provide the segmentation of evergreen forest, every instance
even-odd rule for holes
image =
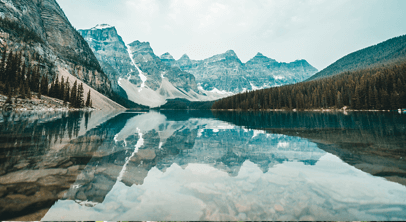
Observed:
[[[212,109],[217,110],[225,109],[244,110],[290,109],[299,109],[297,110],[328,108],[340,109],[344,107],[357,110],[395,110],[401,108],[406,108],[406,62],[349,72],[345,72],[331,77],[289,85],[266,89],[242,93],[229,97],[221,99],[213,104]]]
[[[7,48],[3,50],[0,62],[0,94],[7,95],[7,99],[6,103],[12,103],[11,97],[17,97],[23,99],[31,99],[35,93],[39,99],[43,95],[58,99],[63,100],[65,105],[68,105],[72,108],[77,108],[92,107],[90,89],[85,100],[85,94],[83,84],[78,84],[76,80],[72,87],[68,79],[60,78],[62,79],[55,78],[51,81],[46,71],[40,69],[41,60],[40,56],[36,55],[32,56],[32,60],[27,58],[30,56],[25,56],[23,52],[17,52],[9,51],[8,53]]]

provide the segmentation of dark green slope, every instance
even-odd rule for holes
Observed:
[[[386,41],[378,44],[352,53],[340,59],[323,70],[317,73],[305,81],[309,81],[331,76],[339,74],[343,72],[350,71],[356,71],[364,69],[369,68],[400,62],[406,60],[406,35],[393,38]]]

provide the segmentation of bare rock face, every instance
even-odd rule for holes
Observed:
[[[101,24],[103,25],[98,25],[90,29],[84,29],[78,31],[88,43],[91,48],[92,49],[102,68],[110,80],[112,84],[112,90],[120,94],[122,92],[118,83],[118,78],[127,78],[131,77],[131,81],[135,84],[140,83],[140,80],[138,76],[138,70],[134,66],[129,55],[127,47],[121,37],[117,32],[116,28],[112,26],[105,24]]]
[[[165,104],[167,99],[184,98],[195,101],[200,99],[200,96],[204,96],[199,92],[193,75],[183,71],[176,67],[168,66],[156,55],[148,42],[135,41],[126,45],[114,27],[106,24],[101,24],[90,29],[78,30],[88,43],[99,61],[102,67],[112,84],[112,89],[121,96],[127,98],[133,102],[147,106],[154,107]],[[175,62],[172,56],[167,58]]]
[[[71,74],[77,77],[98,91],[106,95],[111,95],[110,82],[102,70],[98,61],[89,47],[87,43],[71,24],[58,4],[55,0],[9,0],[5,1],[0,1],[0,13],[3,24],[11,24],[15,26],[5,25],[0,26],[0,31],[1,47],[13,51],[23,51],[24,58],[29,58],[36,54],[41,60],[41,67],[43,72],[47,72],[51,77],[55,77],[58,73],[58,66],[68,69]]]
[[[147,77],[146,85],[155,90],[159,88],[162,82],[162,78],[168,78],[169,82],[173,84],[176,87],[186,91],[192,90],[196,92],[198,91],[196,82],[195,77],[191,74],[181,70],[177,67],[171,67],[161,61],[159,57],[155,55],[149,43],[147,42],[134,41],[133,43],[129,44],[132,58],[136,64],[142,72],[146,73]]]
[[[186,54],[176,61],[169,59],[172,57],[168,52],[161,56],[161,60],[168,65],[174,67],[178,67],[182,70],[190,73],[195,76],[197,84],[201,86],[204,90],[209,91],[216,89],[236,93],[246,90],[254,90],[260,88],[266,88],[283,85],[296,83],[304,80],[318,71],[304,60],[298,60],[291,63],[280,63],[259,53],[253,58],[246,63],[242,63],[241,61],[232,49],[224,53],[202,60],[191,60]]]

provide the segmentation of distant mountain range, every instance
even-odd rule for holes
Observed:
[[[354,52],[343,57],[329,66],[308,79],[308,81],[318,79],[335,75],[339,74],[343,72],[360,70],[404,61],[406,60],[406,35],[396,37],[383,42],[376,45],[371,46],[358,51]]]
[[[212,96],[204,93],[198,90],[195,78],[192,74],[184,71],[177,67],[171,67],[162,62],[159,57],[155,55],[153,50],[148,42],[135,41],[126,45],[113,26],[104,24],[85,30],[78,30],[89,44],[112,83],[115,92],[132,101],[139,104],[154,108],[163,105],[170,99],[186,99],[190,101],[205,101],[218,99],[220,96]]]
[[[89,44],[104,70],[112,83],[113,90],[120,95],[134,102],[151,107],[158,107],[166,104],[168,100],[179,99],[186,99],[190,101],[210,101],[244,91],[294,83],[302,81],[318,71],[304,60],[300,60],[290,63],[280,63],[259,53],[252,59],[243,64],[234,51],[230,50],[225,53],[200,61],[191,60],[187,55],[182,56],[179,60],[175,60],[169,53],[165,53],[160,58],[156,55],[148,42],[135,41],[126,45],[114,27],[109,25],[103,24],[90,29],[78,30]]]
[[[223,99],[214,103],[212,109],[260,110],[279,109],[320,109],[324,108],[333,109],[374,110],[400,110],[406,108],[406,35],[404,35],[347,55],[320,72],[310,78],[306,81],[297,84],[278,87],[255,91],[247,94],[240,94]]]
[[[179,60],[175,60],[168,52],[160,56],[161,60],[168,65],[179,68],[184,71],[191,73],[196,77],[196,81],[203,91],[209,91],[217,90],[237,93],[248,90],[253,90],[295,83],[305,80],[318,71],[305,60],[299,60],[289,63],[280,63],[273,59],[267,57],[260,53],[245,63],[241,61],[232,49],[224,53],[202,60],[191,60],[185,53]]]

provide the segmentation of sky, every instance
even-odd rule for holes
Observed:
[[[169,51],[177,60],[185,53],[192,59],[199,60],[204,59],[231,49],[235,51],[242,62],[246,62],[260,52],[264,55],[280,62],[290,62],[300,59],[305,59],[316,68],[321,70],[345,55],[358,50],[381,42],[394,37],[406,34],[406,0],[247,0],[56,0],[59,4],[72,24],[77,29],[88,29],[100,24],[108,24],[116,27],[119,34],[127,44],[137,40],[150,43],[157,56]]]

